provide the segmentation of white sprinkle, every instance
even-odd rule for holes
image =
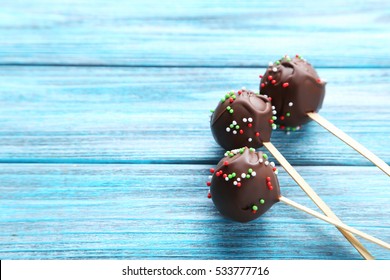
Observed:
[[[275,106],[272,106],[273,111],[275,108]]]
[[[250,117],[249,119],[248,117],[248,121],[251,122],[254,120]]]
[[[272,70],[273,72],[277,72],[277,68],[275,67],[273,67]]]
[[[262,95],[266,98],[268,98],[268,95]],[[266,83],[267,83],[267,82],[266,81]]]
[[[242,87],[242,90],[246,90],[246,87]]]
[[[212,179],[212,175],[209,175],[208,178],[211,179]]]
[[[269,164],[273,167],[275,167],[275,163],[273,162],[272,162]]]
[[[229,181],[229,178],[227,177],[225,177],[225,181]]]
[[[227,151],[224,155],[224,156],[228,156],[228,155]]]
[[[288,106],[292,107],[293,106],[293,102],[289,102]]]
[[[243,120],[242,118],[243,122],[247,123],[245,122],[247,122],[247,118],[243,118]]]
[[[256,176],[256,172],[254,170],[251,174],[251,176],[254,176],[252,177]]]
[[[263,163],[267,166],[270,164],[268,163],[270,162],[266,161]]]
[[[278,174],[278,170],[275,170],[274,173],[275,174],[277,175]]]
[[[274,116],[277,112],[275,111],[277,110],[274,110],[272,112]]]
[[[263,163],[263,159],[261,157],[259,160],[259,163]]]
[[[273,62],[270,61],[269,64],[269,66],[273,66]]]
[[[237,131],[235,130],[233,130],[233,134],[237,134]]]
[[[237,125],[237,123],[234,119],[232,123],[233,125]]]
[[[252,138],[248,138],[248,141],[251,142],[252,142]]]
[[[300,130],[301,128],[301,126],[297,126],[296,129],[296,130]]]
[[[289,135],[290,135],[290,131],[286,131],[286,134]]]
[[[241,178],[237,178],[237,181],[240,182],[241,180]]]
[[[233,184],[236,185],[237,185],[237,181],[234,181]]]
[[[230,132],[231,128],[230,130],[230,127],[226,127],[226,131],[229,132]]]
[[[246,176],[245,172],[244,174],[243,172],[241,175],[242,178],[245,178]]]

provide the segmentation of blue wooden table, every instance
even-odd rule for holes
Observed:
[[[209,129],[209,110],[215,107],[221,95],[231,89],[258,89],[259,77],[269,62],[285,54],[302,54],[315,66],[320,76],[328,81],[327,93],[321,114],[390,164],[390,32],[389,1],[298,1],[294,2],[264,1],[125,1],[36,0],[32,1],[2,0],[0,7],[0,259],[362,259],[335,228],[280,203],[255,222],[240,224],[223,219],[206,196],[208,169],[217,163],[224,151],[214,142]],[[345,223],[390,242],[390,179],[357,153],[313,122],[291,135],[276,131],[271,138],[274,144]],[[317,208],[281,167],[279,178],[284,195],[313,209]],[[361,241],[377,259],[390,259],[389,251],[363,240]]]

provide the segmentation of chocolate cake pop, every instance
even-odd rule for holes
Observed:
[[[274,164],[268,161],[268,156],[261,152],[256,152],[254,148],[248,148],[247,147],[229,151],[225,153],[225,157],[219,162],[216,168],[209,171],[213,174],[210,181],[206,184],[210,186],[210,191],[208,197],[212,199],[219,212],[226,217],[239,222],[247,222],[256,219],[267,211],[275,203],[279,201],[280,192],[279,185],[276,175],[278,172]]]
[[[220,161],[215,169],[209,169],[212,174],[211,179],[207,184],[211,188],[208,197],[212,199],[217,209],[226,217],[239,222],[248,222],[259,217],[272,207],[276,203],[280,201],[295,208],[345,230],[360,236],[381,246],[390,250],[390,244],[355,229],[344,224],[339,220],[325,216],[293,201],[281,195],[278,181],[276,176],[277,170],[268,160],[267,155],[260,152],[256,152],[254,148],[249,148],[246,147],[226,152],[224,158]]]
[[[274,117],[271,103],[269,99],[246,89],[243,89],[236,92],[232,91],[226,94],[217,105],[216,109],[212,111],[210,122],[211,130],[215,141],[226,150],[230,150],[246,146],[250,146],[256,148],[261,147],[263,142],[269,142],[270,140],[272,129],[276,129],[276,125],[273,123],[276,117]]]
[[[325,82],[321,80],[311,64],[297,54],[293,59],[286,55],[273,63],[271,63],[263,76],[261,76],[260,89],[260,94],[265,95],[271,98],[272,105],[275,106],[277,119],[275,122],[280,129],[294,130],[304,124],[311,120],[306,113],[311,112],[317,112],[321,109],[325,93]]]

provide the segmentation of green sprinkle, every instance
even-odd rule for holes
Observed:
[[[225,102],[226,99],[225,98],[221,98],[221,101],[222,103]]]
[[[233,114],[234,110],[232,108],[231,110],[230,108],[229,113]]]
[[[285,116],[290,117],[291,114],[289,112],[285,114],[287,115]]]
[[[213,109],[211,109],[210,112],[213,113],[216,111]]]
[[[231,109],[230,105],[229,107],[228,105],[226,109],[229,111]]]
[[[232,174],[229,174],[228,177],[230,179],[234,178],[233,177]]]
[[[272,124],[272,128],[275,129],[277,128],[277,125],[276,124]]]
[[[240,127],[239,125],[236,125],[235,128],[236,129],[238,130]]]
[[[278,60],[274,63],[277,65],[281,64],[280,63],[280,61]]]
[[[296,131],[296,127],[294,127],[293,126],[292,131]]]
[[[233,172],[232,175],[233,178],[236,177],[236,173]]]
[[[231,97],[235,100],[236,99],[236,95],[234,95]]]
[[[253,205],[252,208],[253,211],[257,211],[258,209],[259,208],[255,205]]]
[[[226,94],[225,97],[227,99],[231,96],[228,94]]]
[[[234,125],[232,124],[230,124],[230,128],[234,128]]]
[[[240,150],[240,154],[243,154],[245,150],[246,149],[242,148]]]
[[[289,131],[291,130],[291,127],[286,127],[286,130]]]
[[[255,149],[254,148],[250,148],[251,153],[252,152],[255,152]]]
[[[248,180],[250,178],[250,174],[247,174],[246,177]]]
[[[276,116],[272,116],[272,120],[276,120],[278,118]]]
[[[248,173],[252,173],[253,171],[254,170],[250,168],[249,170],[248,168]]]
[[[234,95],[235,93],[236,92],[232,91],[230,92],[230,96]]]
[[[260,199],[259,203],[260,201],[260,204],[264,204],[265,202],[265,200],[264,199]]]
[[[267,160],[268,158],[267,154],[264,154],[263,152],[263,158]]]

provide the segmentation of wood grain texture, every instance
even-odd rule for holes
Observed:
[[[224,220],[206,197],[208,169],[218,161],[223,152],[212,139],[208,124],[209,112],[226,91],[243,87],[258,89],[258,78],[267,63],[285,54],[301,54],[316,66],[321,77],[328,80],[327,93],[321,114],[390,164],[390,110],[390,56],[387,47],[390,43],[390,1],[297,1],[293,3],[281,1],[165,1],[37,0],[27,4],[22,0],[2,0],[0,7],[0,259],[362,259],[335,228],[279,203],[261,218],[245,225]],[[358,154],[316,124],[311,122],[302,130],[289,135],[279,132],[273,133],[272,142],[332,209],[345,223],[390,242],[389,179]],[[284,196],[315,209],[314,205],[285,172],[281,171],[279,176]],[[362,240],[376,258],[390,260],[390,253],[380,247]]]
[[[137,68],[23,67],[1,67],[0,72],[0,147],[0,162],[8,162],[121,163],[215,163],[223,153],[212,138],[209,127],[209,109],[214,108],[225,91],[239,88],[243,85],[256,90],[258,83],[258,75],[264,69],[185,69]],[[328,80],[327,93],[321,113],[341,129],[370,149],[384,160],[390,163],[390,146],[382,144],[390,141],[390,113],[388,109],[390,102],[390,93],[388,85],[390,70],[356,69],[335,70],[321,69],[319,74]],[[287,135],[283,132],[275,132],[271,141],[293,165],[371,165],[371,163],[314,122],[298,132]]]
[[[390,67],[390,56],[386,46],[390,45],[390,1],[294,1],[293,4],[287,1],[224,1],[220,0],[206,1],[164,1],[152,0],[144,1],[64,0],[60,1],[38,0],[26,5],[25,1],[2,0],[0,12],[0,64],[103,65],[149,66],[211,66],[218,67],[267,65],[269,60],[274,60],[287,53],[304,55],[318,67]]]
[[[98,259],[102,258],[135,259],[360,259],[358,253],[349,245],[335,228],[280,203],[276,205],[260,219],[247,224],[241,224],[223,219],[206,196],[207,188],[205,183],[210,165],[69,165],[65,164],[55,165],[40,164],[34,165],[12,164],[0,166],[0,228],[0,259]],[[310,182],[318,193],[342,219],[345,223],[385,240],[390,241],[389,206],[390,190],[384,176],[378,176],[375,167],[323,167],[299,167],[298,171]],[[285,172],[280,172],[279,178],[284,196],[315,209],[313,204]],[[390,259],[389,251],[363,240],[364,245],[379,259]]]

